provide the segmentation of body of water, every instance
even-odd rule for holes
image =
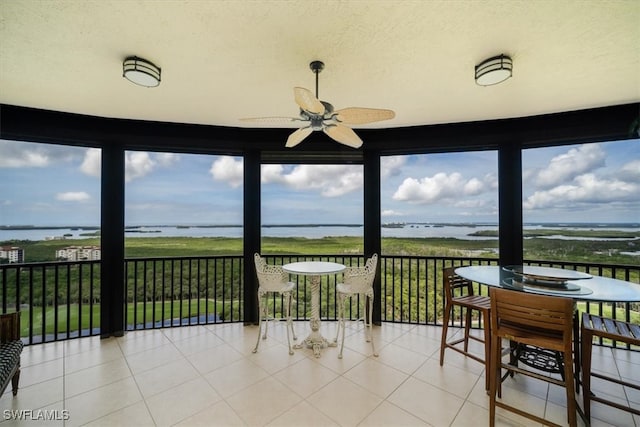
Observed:
[[[427,237],[444,238],[453,238],[471,240],[496,240],[498,237],[476,236],[469,235],[476,232],[485,230],[496,231],[497,225],[451,224],[442,225],[422,224],[405,224],[401,226],[382,227],[381,233],[383,237],[400,237],[423,238]],[[242,238],[243,228],[239,226],[144,226],[127,229],[126,237],[219,237]],[[333,225],[322,225],[320,226],[266,226],[262,228],[262,235],[266,237],[295,237],[318,238],[330,236],[363,236],[363,226]],[[23,240],[78,239],[90,237],[81,234],[93,233],[96,229],[64,228],[38,229],[0,229],[0,241],[17,240]],[[595,224],[566,225],[561,224],[534,224],[523,227],[527,230],[557,229],[559,234],[545,238],[587,240],[614,240],[609,239],[582,237],[570,237],[562,235],[562,230],[607,230],[634,231],[640,233],[640,224],[617,225]]]

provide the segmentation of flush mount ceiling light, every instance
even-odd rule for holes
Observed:
[[[483,86],[488,86],[500,83],[506,80],[512,76],[513,63],[511,58],[503,54],[487,59],[475,67],[475,79],[477,84]]]
[[[146,87],[155,87],[159,85],[161,80],[161,69],[151,62],[136,56],[130,56],[125,59],[123,63],[123,77],[138,85]]]

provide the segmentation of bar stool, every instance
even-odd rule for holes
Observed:
[[[443,366],[445,349],[449,348],[462,354],[485,365],[485,390],[489,389],[488,363],[490,352],[490,331],[489,324],[491,305],[490,298],[486,296],[474,295],[473,285],[471,281],[464,279],[455,274],[455,267],[451,267],[443,269],[444,279],[444,286],[446,303],[443,315],[443,325],[440,352],[440,366]],[[447,335],[449,324],[453,311],[456,306],[466,311],[465,318],[464,337],[447,342]],[[470,334],[472,314],[473,309],[479,312],[484,322],[484,339],[479,338]],[[469,338],[485,344],[485,354],[484,359],[468,351]],[[462,349],[458,344],[463,343]]]
[[[367,342],[371,343],[373,356],[378,357],[378,354],[375,348],[372,331],[373,323],[373,313],[374,293],[373,284],[377,270],[378,255],[374,253],[365,263],[363,267],[347,267],[343,272],[343,282],[336,285],[338,305],[339,303],[338,324],[334,343],[337,343],[340,332],[342,333],[342,337],[339,351],[338,358],[342,360],[343,354],[345,331],[345,320],[347,317],[347,301],[355,297],[359,299],[358,304],[362,303],[364,306],[362,310],[365,329],[365,335]],[[365,305],[368,300],[368,307]]]
[[[297,338],[293,326],[291,314],[291,306],[293,299],[292,294],[296,284],[288,281],[288,274],[283,270],[281,266],[267,264],[263,257],[259,254],[255,253],[254,258],[259,287],[257,292],[258,298],[259,317],[258,324],[258,335],[256,344],[253,353],[257,352],[262,334],[262,339],[266,339],[269,319],[268,310],[268,303],[266,299],[269,294],[275,294],[281,296],[283,303],[282,309],[283,315],[286,319],[286,329],[289,352],[290,356],[294,354],[291,342],[291,335],[295,341]],[[264,319],[264,328],[263,325],[263,317]]]
[[[490,426],[494,426],[496,406],[546,425],[556,425],[550,421],[517,407],[496,399],[496,395],[501,398],[502,369],[531,377],[563,387],[566,393],[568,425],[577,426],[576,412],[578,408],[575,397],[573,358],[573,346],[574,302],[568,298],[533,294],[497,288],[490,288],[491,306],[491,329],[492,351],[490,361]],[[529,345],[562,353],[564,375],[561,380],[532,370],[523,369],[511,363],[503,363],[501,343],[504,338],[511,342]]]
[[[623,380],[591,371],[592,351],[593,337],[599,337],[636,346],[640,345],[640,325],[629,323],[599,316],[588,313],[583,313],[581,331],[582,380],[583,388],[583,407],[586,418],[590,423],[590,407],[591,401],[599,402],[612,407],[638,415],[640,415],[640,410],[627,406],[622,405],[618,403],[596,395],[591,392],[591,377],[594,377],[638,390],[640,391],[640,385],[631,383]]]

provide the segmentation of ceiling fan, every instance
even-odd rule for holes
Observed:
[[[370,123],[394,118],[395,114],[393,110],[353,107],[336,110],[330,103],[318,100],[318,74],[324,69],[324,63],[320,61],[312,61],[309,66],[316,76],[316,95],[304,88],[294,87],[294,98],[300,109],[300,117],[263,117],[239,119],[243,121],[264,122],[304,122],[304,126],[292,133],[288,138],[285,147],[295,147],[314,131],[320,130],[339,143],[355,148],[359,148],[363,142],[357,134],[349,127],[344,125],[356,125]]]

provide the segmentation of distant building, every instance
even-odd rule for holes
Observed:
[[[4,246],[0,248],[0,258],[7,259],[9,263],[20,263],[24,262],[24,250],[19,247]]]
[[[65,248],[57,250],[56,253],[56,259],[62,259],[70,261],[93,260],[100,260],[101,256],[101,250],[99,246],[70,246]]]
[[[45,239],[43,239],[47,241],[56,240],[64,240],[67,238],[64,236],[45,236]]]

